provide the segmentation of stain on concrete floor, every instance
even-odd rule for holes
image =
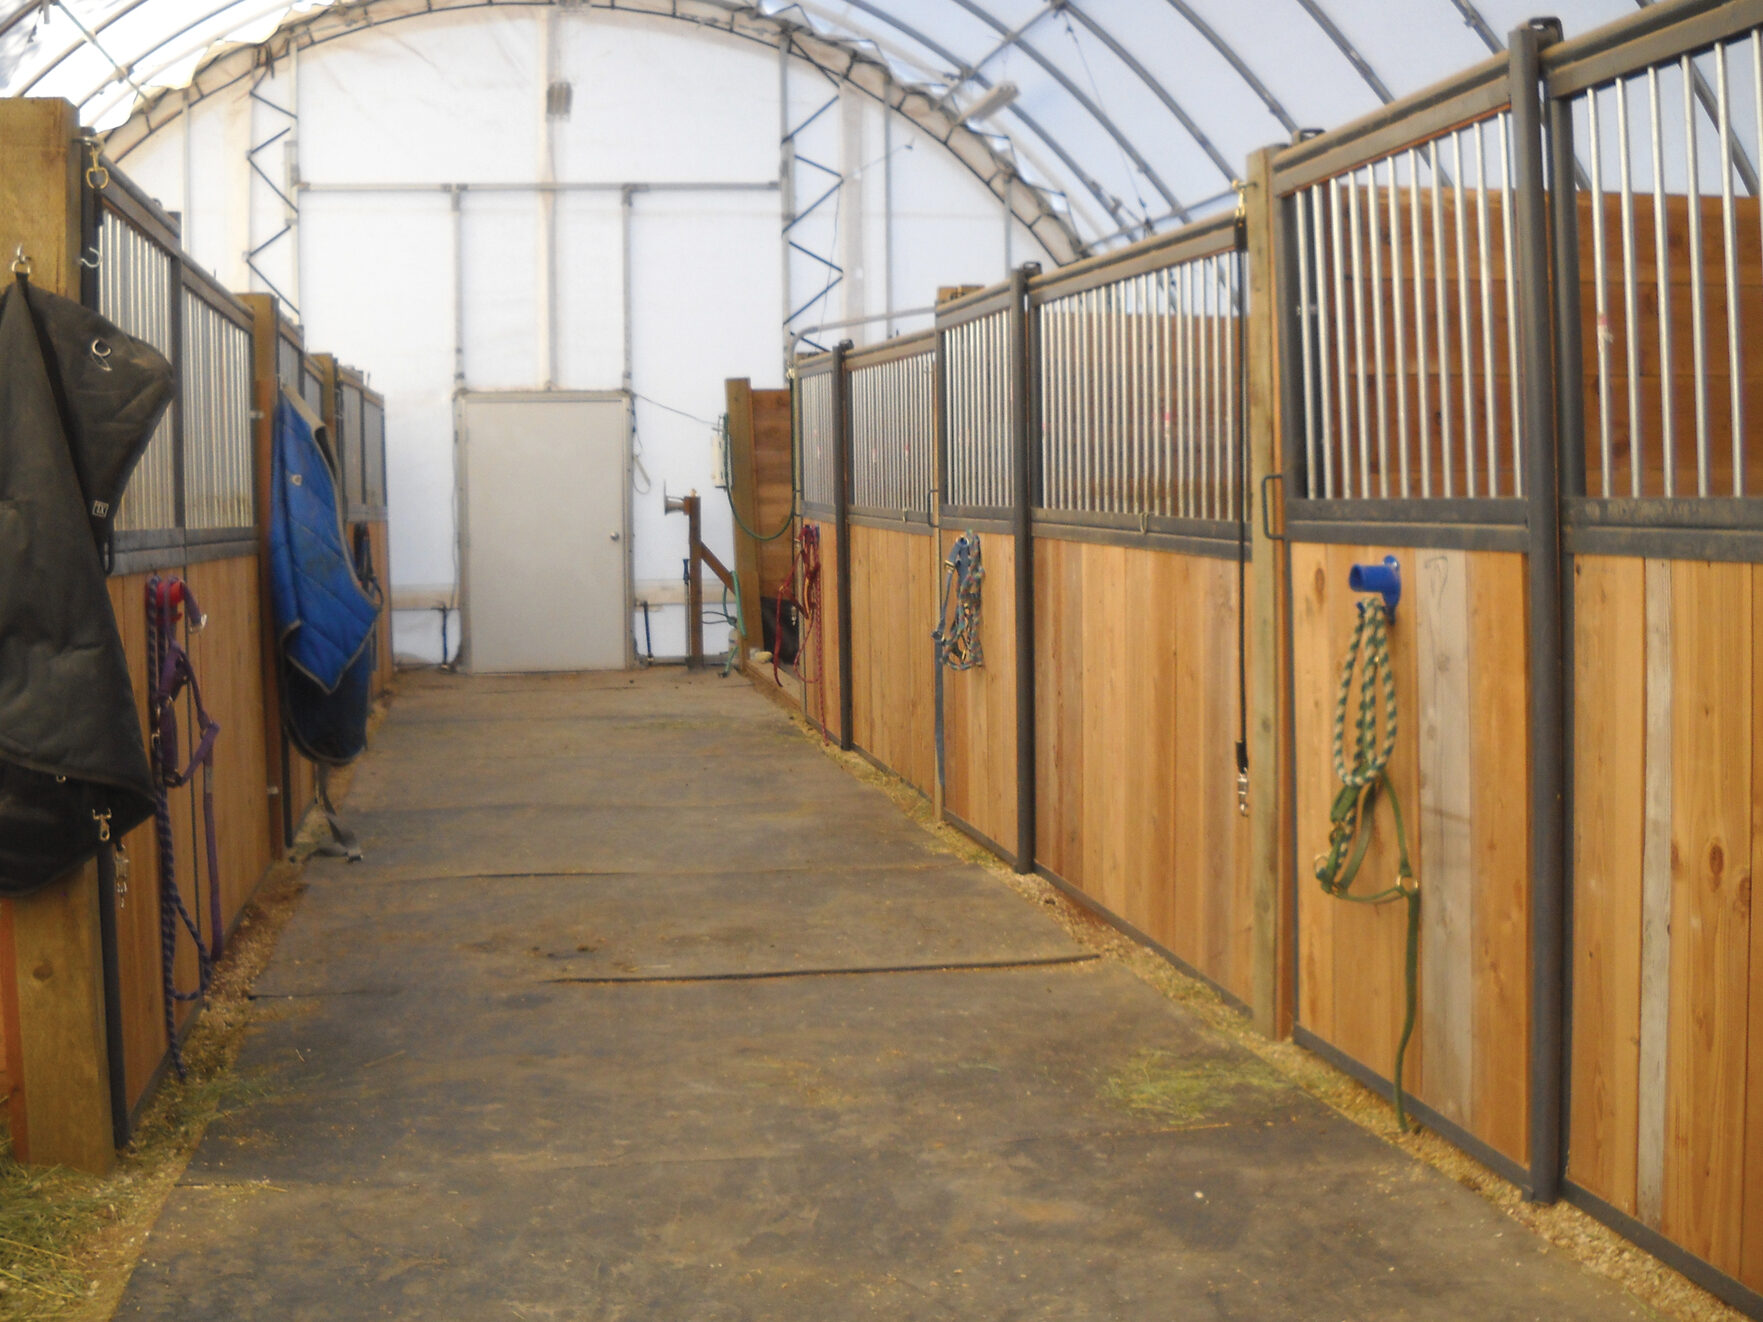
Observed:
[[[417,677],[406,688],[359,776],[349,811],[368,851],[365,863],[314,862],[308,892],[257,988],[265,1010],[240,1063],[267,1081],[261,1099],[212,1127],[157,1224],[118,1316],[175,1319],[633,1319],[702,1322],[742,1319],[1611,1319],[1646,1315],[1629,1296],[1526,1235],[1487,1203],[1328,1110],[1112,962],[1090,958],[1046,914],[984,871],[943,854],[880,793],[847,777],[738,680],[654,673],[528,680]]]

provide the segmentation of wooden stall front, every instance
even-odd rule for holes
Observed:
[[[770,664],[747,665],[754,653],[776,650],[779,596],[793,600],[795,477],[791,392],[787,389],[755,389],[748,378],[725,381],[728,492],[738,523],[734,531],[735,571],[740,587],[742,663],[755,683],[767,688],[777,688]],[[789,685],[782,690],[793,704],[797,690]],[[779,678],[790,667],[779,665]]]
[[[840,659],[838,619],[839,588],[836,526],[830,521],[805,516],[801,524],[803,529],[813,528],[819,537],[818,587],[812,589],[806,581],[798,582],[799,600],[804,606],[800,671],[804,678],[802,711],[805,717],[827,737],[836,742],[840,739]],[[809,615],[807,608],[811,602],[818,602],[818,611]]]
[[[1248,888],[1247,818],[1238,811],[1234,752],[1238,728],[1236,565],[1233,560],[1041,535],[1036,537],[1037,857],[1042,865],[1244,1004],[1251,998],[1253,911]]]
[[[927,526],[888,527],[857,515],[850,526],[852,737],[856,748],[928,797],[935,782],[934,705],[935,660],[932,639],[938,590],[936,544]]]
[[[967,670],[943,669],[944,815],[1012,862],[1018,836],[1016,781],[1017,717],[1015,570],[1015,544],[1010,534],[951,526],[942,529],[941,540],[945,558],[958,537],[970,532],[978,535],[984,571],[980,639],[984,652],[983,664]],[[933,586],[932,619],[945,592],[940,574]]]

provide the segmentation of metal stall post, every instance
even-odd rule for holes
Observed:
[[[834,347],[831,368],[833,428],[833,467],[838,607],[839,669],[839,747],[846,752],[853,748],[852,693],[852,639],[850,565],[850,488],[851,422],[849,378],[845,360],[853,345],[852,341],[844,340]]]
[[[1016,790],[1017,834],[1014,867],[1020,875],[1034,872],[1036,848],[1036,799],[1034,593],[1032,511],[1037,492],[1038,429],[1031,413],[1038,398],[1039,363],[1028,313],[1028,282],[1041,269],[1032,262],[1012,272],[1009,323],[1012,374],[1015,463],[1013,500],[1016,714]]]
[[[1559,495],[1549,252],[1549,216],[1545,177],[1539,49],[1560,39],[1561,28],[1555,20],[1535,20],[1510,34],[1510,86],[1515,163],[1520,389],[1528,505],[1528,617],[1530,650],[1531,794],[1531,1082],[1529,1199],[1554,1202],[1561,1177],[1565,813],[1563,807],[1565,742]],[[1571,195],[1572,175],[1556,174],[1553,184]]]

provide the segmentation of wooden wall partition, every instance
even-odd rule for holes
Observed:
[[[1007,859],[1013,856],[1018,829],[1015,780],[1017,721],[1015,573],[1015,543],[1008,533],[978,533],[984,570],[980,635],[984,664],[962,672],[944,668],[944,813]],[[962,531],[950,526],[940,534],[945,555]],[[940,572],[934,588],[936,602],[942,602],[943,586]]]
[[[1388,770],[1405,815],[1410,856],[1421,894],[1418,1016],[1404,1071],[1406,1091],[1445,1120],[1520,1168],[1528,1158],[1530,982],[1528,661],[1524,557],[1518,553],[1293,543],[1291,552],[1297,896],[1296,1017],[1305,1034],[1381,1078],[1392,1078],[1404,1011],[1405,904],[1358,905],[1325,894],[1312,875],[1312,860],[1326,850],[1331,805],[1339,786],[1332,755],[1334,713],[1359,595],[1347,588],[1350,566],[1397,556],[1405,588],[1389,640],[1399,703],[1398,742]],[[1388,804],[1379,807],[1356,892],[1384,890],[1396,877],[1396,840]]]
[[[804,686],[803,712],[810,722],[835,741],[839,738],[840,682],[838,612],[837,530],[831,522],[804,518],[802,528],[816,528],[820,543],[820,618],[810,624],[805,616],[801,671],[807,682]],[[798,601],[806,603],[808,599],[806,584],[798,583]]]
[[[1753,920],[1754,877],[1763,854],[1763,566],[1582,555],[1574,571],[1574,858],[1569,1179],[1754,1290],[1763,1290],[1763,923]]]
[[[1238,812],[1234,751],[1238,728],[1236,566],[1232,560],[1045,537],[1036,539],[1037,861],[1236,999],[1246,1003],[1251,994],[1253,915],[1247,863],[1248,820]]]
[[[935,782],[934,708],[935,661],[931,636],[939,588],[936,545],[925,526],[896,529],[855,522],[850,525],[852,640],[851,672],[853,740],[858,749],[929,797]]]

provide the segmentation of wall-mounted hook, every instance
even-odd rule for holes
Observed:
[[[1401,594],[1401,581],[1399,563],[1395,556],[1386,556],[1381,564],[1354,564],[1349,573],[1349,588],[1354,592],[1379,594],[1383,598],[1389,618],[1393,622]]]
[[[89,269],[98,270],[101,264],[101,253],[95,245],[88,245],[80,255],[78,260],[80,266]]]
[[[12,274],[29,278],[32,271],[32,263],[21,245],[17,245],[11,267]]]

